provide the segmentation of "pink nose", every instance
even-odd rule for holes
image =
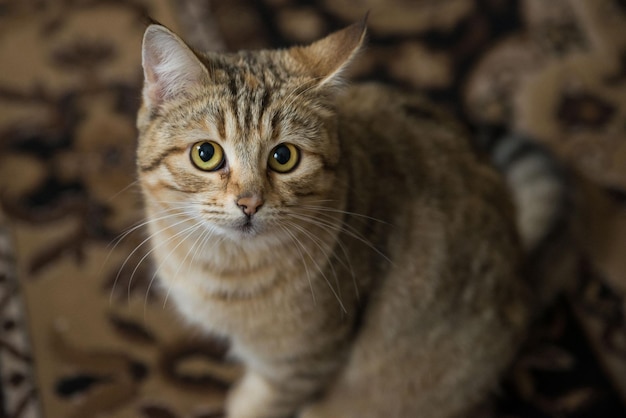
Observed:
[[[238,207],[242,209],[245,215],[251,216],[255,214],[260,208],[264,203],[262,197],[256,194],[252,194],[254,195],[249,195],[239,198],[236,203]]]

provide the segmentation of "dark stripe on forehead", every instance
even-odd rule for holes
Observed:
[[[270,102],[271,96],[269,89],[262,85],[255,93],[255,104],[256,110],[255,114],[257,119],[256,124],[258,128],[261,124],[261,121],[266,110]]]
[[[260,102],[259,104],[260,108],[259,117],[259,121],[262,121],[264,117],[267,110],[271,103],[272,97],[270,89],[266,86],[265,85],[260,98]],[[260,129],[261,128],[261,124],[260,122],[258,128]],[[260,134],[262,134],[261,131]]]
[[[261,126],[261,121],[269,105],[272,97],[270,89],[261,84],[255,87],[251,87],[243,84],[238,92],[237,103],[235,110],[235,115],[238,125],[239,133],[243,135],[242,139],[248,138],[254,130],[259,130]],[[245,80],[241,79],[242,84]]]
[[[228,89],[232,98],[236,99],[238,94],[238,87],[237,83],[236,74],[229,74],[229,76]]]
[[[282,133],[282,128],[280,123],[281,115],[280,110],[277,110],[272,117],[272,121],[270,123],[270,131],[272,136],[271,139],[272,141],[276,142]]]
[[[216,112],[216,117],[215,115],[216,123],[216,128],[220,137],[221,140],[225,140],[226,136],[225,117],[224,110],[220,107],[219,107]]]
[[[276,141],[281,134],[281,130],[280,121],[282,117],[281,112],[280,110],[276,110],[271,120],[271,124],[270,128],[272,133],[272,141]]]
[[[265,83],[267,84],[268,78],[280,80],[282,75],[283,71],[279,71],[279,69],[275,64],[273,60],[267,60],[262,64],[263,68],[262,73],[262,77]]]
[[[238,110],[238,82],[236,74],[232,73],[233,74],[229,74],[229,82],[228,87],[230,94],[230,104],[233,115],[237,120]],[[235,124],[235,127],[238,131],[238,124]]]
[[[253,99],[254,95],[254,92],[247,91],[245,88],[241,93],[240,103],[241,102],[240,108],[243,112],[241,123],[242,123],[241,130],[243,132],[249,132],[252,127],[252,123],[254,108],[255,104]]]
[[[261,112],[261,116],[263,115],[266,108],[270,105],[271,99],[271,93],[269,88],[265,87],[262,94],[260,102]]]
[[[139,170],[142,172],[147,172],[152,171],[160,166],[165,159],[171,155],[181,153],[186,151],[188,147],[175,146],[167,149],[160,154],[147,164],[143,164],[139,165]]]

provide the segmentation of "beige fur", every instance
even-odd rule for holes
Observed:
[[[362,45],[365,29],[360,22],[307,47],[229,54],[197,54],[163,26],[151,25],[146,32],[143,48],[145,76],[144,101],[139,116],[138,172],[144,195],[156,265],[163,285],[184,318],[209,332],[230,338],[234,352],[245,364],[247,373],[228,399],[227,413],[230,418],[291,417],[324,418],[412,417],[441,418],[467,415],[484,401],[514,354],[527,322],[526,287],[518,275],[521,253],[514,224],[514,212],[499,175],[477,159],[461,131],[419,97],[374,84],[341,88],[340,74]],[[189,159],[195,143],[211,139],[223,148],[226,161],[215,171],[200,171]],[[283,174],[270,169],[267,162],[276,146],[286,142],[298,147],[301,159],[294,170]],[[255,208],[248,216],[243,202]]]

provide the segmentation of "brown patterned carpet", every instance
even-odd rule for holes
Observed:
[[[140,39],[149,15],[183,34],[201,49],[274,47],[306,42],[361,18],[370,10],[370,46],[353,72],[356,79],[373,78],[422,91],[455,114],[476,135],[495,135],[507,131],[522,132],[549,146],[582,179],[571,186],[584,206],[575,213],[582,219],[580,268],[570,278],[576,290],[561,297],[536,325],[496,397],[500,417],[515,418],[626,417],[626,11],[625,0],[444,0],[434,1],[262,0],[197,1],[153,0],[0,0],[0,247],[0,417],[90,418],[95,416],[157,418],[204,418],[221,416],[223,395],[240,370],[224,358],[225,346],[180,325],[165,297],[153,288],[154,277],[141,229],[132,229],[141,218],[139,196],[134,180],[135,115],[141,82]]]

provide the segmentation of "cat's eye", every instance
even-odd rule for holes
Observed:
[[[292,171],[297,165],[300,159],[299,149],[295,145],[288,143],[282,143],[274,148],[271,152],[268,160],[268,164],[271,169],[279,173],[286,173]]]
[[[204,141],[196,143],[192,147],[190,156],[193,163],[196,167],[204,171],[215,171],[222,167],[224,162],[224,153],[222,147],[213,141]]]

